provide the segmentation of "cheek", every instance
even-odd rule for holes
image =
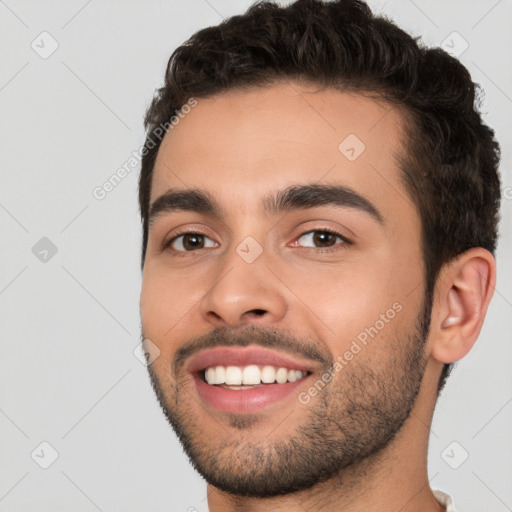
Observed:
[[[185,317],[187,309],[189,309],[187,297],[182,291],[180,283],[166,274],[147,267],[144,271],[140,299],[140,314],[145,337],[150,339],[163,350],[171,338],[175,337],[176,327],[181,319]]]
[[[154,271],[151,270],[150,266],[146,263],[144,270],[143,275],[140,299],[140,311],[142,324],[146,334],[149,338],[150,331],[154,330],[157,326],[159,321],[162,321],[161,311],[165,306],[162,296],[165,289],[164,279],[158,279]]]
[[[283,268],[281,276],[287,275],[284,279],[300,300],[295,302],[300,311],[299,317],[309,318],[314,326],[317,337],[324,339],[331,345],[333,353],[341,350],[360,334],[364,338],[367,328],[375,335],[375,327],[379,332],[378,337],[390,336],[394,330],[415,320],[421,301],[423,287],[417,285],[422,283],[422,270],[419,261],[402,271],[403,267],[395,257],[393,250],[380,250],[370,258],[358,258],[348,262],[342,262],[338,265],[313,266],[309,269],[303,267],[299,278]]]
[[[202,274],[198,273],[191,278],[191,271],[171,271],[168,266],[151,260],[145,265],[140,296],[140,313],[142,326],[145,336],[158,346],[162,353],[169,355],[186,339],[190,338],[194,333],[194,329],[199,325],[198,310],[200,299],[204,296],[206,283]]]

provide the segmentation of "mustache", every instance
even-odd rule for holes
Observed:
[[[270,349],[275,349],[286,353],[292,356],[300,355],[306,358],[319,363],[326,369],[334,364],[334,360],[327,348],[310,339],[299,339],[290,331],[276,328],[271,326],[263,326],[250,325],[237,328],[216,328],[209,332],[186,341],[176,350],[171,369],[176,377],[182,369],[185,363],[191,356],[203,350],[218,347],[244,347],[250,345],[255,345]]]

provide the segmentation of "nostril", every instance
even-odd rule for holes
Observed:
[[[261,316],[265,314],[266,312],[265,310],[261,309],[254,309],[248,312],[251,313],[252,313],[258,316]]]

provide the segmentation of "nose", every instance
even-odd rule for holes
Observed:
[[[235,327],[248,324],[269,323],[275,323],[284,317],[287,307],[283,284],[268,267],[266,259],[263,254],[251,263],[245,262],[234,249],[223,260],[213,278],[206,293],[200,303],[201,316],[216,327]]]

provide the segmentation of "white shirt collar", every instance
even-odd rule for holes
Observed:
[[[452,498],[447,494],[441,490],[433,489],[432,490],[435,497],[439,502],[442,505],[446,508],[446,512],[456,512]]]

